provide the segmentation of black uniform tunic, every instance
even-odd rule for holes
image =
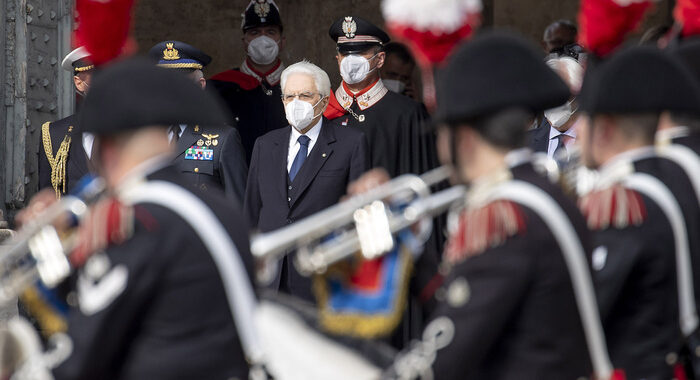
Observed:
[[[498,243],[485,245],[485,249],[465,255],[464,259],[452,263],[443,285],[434,293],[438,305],[429,325],[436,321],[438,327],[446,317],[454,323],[454,336],[448,345],[438,351],[432,367],[435,379],[514,379],[562,380],[588,377],[592,370],[579,312],[575,299],[570,276],[560,248],[553,234],[535,211],[514,202],[508,202],[517,212],[494,219],[520,225],[517,231]],[[572,222],[585,250],[589,248],[588,235],[583,220],[573,204],[527,164],[519,166],[513,174],[517,179],[534,184],[552,196]],[[484,235],[484,224],[480,222],[464,232],[465,240],[482,239],[490,240],[493,236]],[[476,210],[498,214],[504,204],[495,205],[491,202]],[[447,258],[451,249],[448,243]]]
[[[244,150],[241,144],[240,137],[236,129],[228,126],[213,127],[209,126],[187,126],[176,143],[174,163],[191,185],[204,191],[213,187],[223,191],[228,198],[234,201],[240,206],[243,202],[248,169]]]
[[[407,97],[387,90],[380,80],[369,88],[353,96],[344,83],[336,90],[335,95],[336,102],[343,108],[348,108],[352,111],[332,120],[342,126],[348,126],[361,130],[367,136],[370,148],[372,167],[381,167],[387,170],[391,177],[408,173],[421,174],[438,166],[434,134],[425,127],[429,116],[422,105]]]
[[[134,206],[135,222],[133,236],[121,244],[109,246],[104,253],[108,261],[107,271],[92,285],[78,289],[79,306],[71,310],[69,316],[69,334],[75,344],[69,359],[55,370],[56,379],[213,379],[248,378],[248,369],[219,273],[204,244],[189,224],[171,210],[154,204],[141,203]],[[194,193],[207,204],[224,226],[234,242],[249,274],[253,268],[244,219],[237,209],[219,193],[212,189],[206,192],[193,189]],[[172,182],[184,188],[190,188],[189,183],[170,166],[147,176],[148,180],[160,180]],[[112,290],[118,268],[125,268],[129,275],[122,291]],[[83,312],[84,308],[96,300],[104,303],[104,307]],[[91,272],[89,262],[79,271],[78,282]]]
[[[593,271],[600,311],[609,351],[613,365],[624,370],[628,379],[669,379],[673,377],[672,368],[665,362],[668,354],[678,352],[681,341],[676,270],[675,244],[670,223],[665,214],[655,202],[644,194],[624,187],[620,182],[627,175],[619,175],[618,179],[609,176],[620,172],[615,170],[616,166],[626,164],[619,161],[601,171],[601,177],[612,184],[606,188],[598,189],[582,199],[581,204],[582,210],[588,219],[588,225],[594,232]]]
[[[47,156],[47,142],[50,142],[50,150],[52,158],[55,157],[63,141],[67,138],[71,139],[68,151],[68,155],[66,163],[65,182],[65,192],[63,192],[62,183],[60,187],[61,193],[68,193],[73,189],[79,179],[90,172],[89,160],[82,143],[82,134],[76,123],[77,119],[76,115],[71,115],[67,117],[47,124],[48,126],[48,134],[43,133],[46,127],[42,127],[42,145],[39,150],[39,164],[38,168],[39,178],[39,190],[52,187],[51,179],[52,171],[52,167]]]
[[[237,126],[243,146],[246,152],[247,163],[249,164],[255,141],[259,137],[271,131],[288,125],[281,97],[279,78],[284,68],[281,64],[265,75],[257,75],[245,61],[240,69],[233,69],[213,76],[209,81],[212,87],[217,91],[228,107],[232,117],[230,124]]]

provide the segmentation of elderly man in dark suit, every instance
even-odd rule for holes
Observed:
[[[258,138],[253,149],[244,203],[244,210],[252,227],[264,232],[275,230],[319,211],[336,203],[346,192],[347,185],[368,169],[369,161],[366,138],[362,132],[335,124],[321,117],[329,101],[330,83],[327,73],[305,60],[288,67],[281,75],[282,100],[289,126],[272,131]],[[286,257],[281,266],[281,271],[271,286],[312,302],[311,282],[296,271]]]

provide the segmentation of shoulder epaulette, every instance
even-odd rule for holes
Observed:
[[[588,227],[592,230],[602,230],[612,227],[620,229],[625,228],[631,225],[640,225],[647,218],[646,209],[642,198],[636,191],[626,188],[618,183],[606,189],[598,190],[590,193],[579,200],[579,207],[587,221]]]
[[[445,249],[445,258],[451,263],[458,263],[472,256],[483,253],[487,249],[502,245],[508,238],[524,231],[526,227],[524,214],[520,206],[514,202],[505,200],[497,200],[487,204],[483,207],[465,210],[459,216],[456,229],[453,233]]]
[[[71,140],[72,126],[68,128],[68,132],[61,143],[54,157],[53,152],[50,130],[50,122],[47,122],[42,125],[42,131],[41,129],[43,145],[46,156],[51,168],[51,183],[58,200],[66,190],[66,166]]]

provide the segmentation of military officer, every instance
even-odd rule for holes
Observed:
[[[80,124],[100,138],[96,169],[106,184],[106,193],[91,208],[78,233],[77,248],[70,254],[71,266],[77,270],[72,307],[68,316],[68,334],[73,344],[68,359],[53,370],[56,379],[248,379],[249,363],[258,362],[260,352],[251,318],[256,300],[251,279],[252,262],[244,219],[237,208],[214,188],[204,192],[190,184],[171,163],[171,147],[166,132],[169,125],[221,125],[226,120],[213,98],[181,76],[145,61],[130,60],[111,65],[99,74],[80,114]]]
[[[527,125],[537,113],[566,101],[570,95],[568,88],[542,61],[536,48],[519,38],[504,34],[484,33],[454,53],[443,77],[450,80],[439,83],[437,119],[443,124],[438,133],[438,150],[441,162],[454,165],[456,181],[470,184],[463,207],[456,212],[438,275],[424,291],[438,302],[423,333],[423,339],[400,354],[384,377],[391,378],[485,379],[576,379],[594,374],[601,378],[610,378],[611,366],[606,356],[586,254],[590,252],[589,238],[584,221],[574,204],[528,163],[520,163],[516,172],[513,154],[523,147]]]
[[[83,132],[77,123],[75,114],[59,120],[44,123],[41,128],[42,147],[39,151],[39,189],[53,187],[57,198],[71,190],[79,179],[89,172],[93,165],[91,161],[94,138],[92,134]],[[61,68],[72,73],[76,93],[82,98],[88,93],[95,66],[90,62],[89,52],[83,47],[79,47],[68,54],[62,62]]]
[[[329,35],[336,44],[337,50],[336,56],[342,80],[340,85],[330,99],[330,104],[324,115],[329,119],[333,119],[342,126],[347,126],[361,130],[366,134],[370,148],[372,167],[380,167],[386,169],[391,176],[409,173],[420,174],[437,166],[437,157],[435,152],[434,135],[424,127],[428,116],[423,106],[411,99],[388,90],[380,77],[380,71],[384,65],[386,54],[383,47],[389,40],[389,36],[381,29],[365,19],[355,16],[346,16],[334,21],[329,30]]]
[[[669,379],[675,376],[682,339],[697,329],[697,313],[693,289],[693,277],[697,277],[697,257],[692,250],[692,236],[696,235],[699,227],[695,224],[698,204],[687,177],[677,164],[657,154],[653,146],[660,114],[668,111],[681,114],[695,114],[700,103],[700,90],[687,70],[670,55],[653,47],[637,47],[617,54],[588,73],[581,99],[581,106],[587,116],[581,130],[581,145],[584,161],[587,166],[599,169],[599,178],[592,192],[581,199],[580,207],[595,238],[592,262],[601,315],[613,363],[624,370],[630,379]],[[641,97],[628,96],[633,92],[645,95]]]
[[[229,126],[218,126],[188,125],[183,124],[174,126],[169,129],[169,139],[175,147],[175,165],[192,184],[205,191],[210,187],[217,187],[223,190],[227,196],[241,205],[243,201],[247,172],[247,165],[245,155],[237,129]],[[157,66],[182,71],[205,90],[206,84],[202,70],[211,62],[211,57],[196,48],[181,41],[163,41],[150,48],[149,55],[158,62]]]
[[[251,0],[243,14],[242,30],[243,34],[242,39],[247,57],[239,67],[216,74],[209,81],[213,88],[217,90],[228,106],[231,114],[239,129],[249,164],[256,139],[265,134],[286,124],[285,112],[281,102],[280,76],[285,67],[279,56],[286,44],[279,8],[273,0]]]

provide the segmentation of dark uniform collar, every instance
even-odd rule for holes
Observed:
[[[382,80],[378,79],[377,81],[354,95],[352,92],[344,81],[343,81],[335,93],[335,95],[340,105],[345,109],[349,109],[354,101],[356,101],[360,110],[364,111],[374,105],[388,93],[388,89],[383,84]]]
[[[261,73],[254,69],[249,63],[247,57],[241,66],[240,71],[246,74],[255,78],[260,82],[264,81],[273,86],[277,85],[280,81],[281,75],[285,68],[285,65],[278,59],[277,63],[271,70],[266,73]]]

